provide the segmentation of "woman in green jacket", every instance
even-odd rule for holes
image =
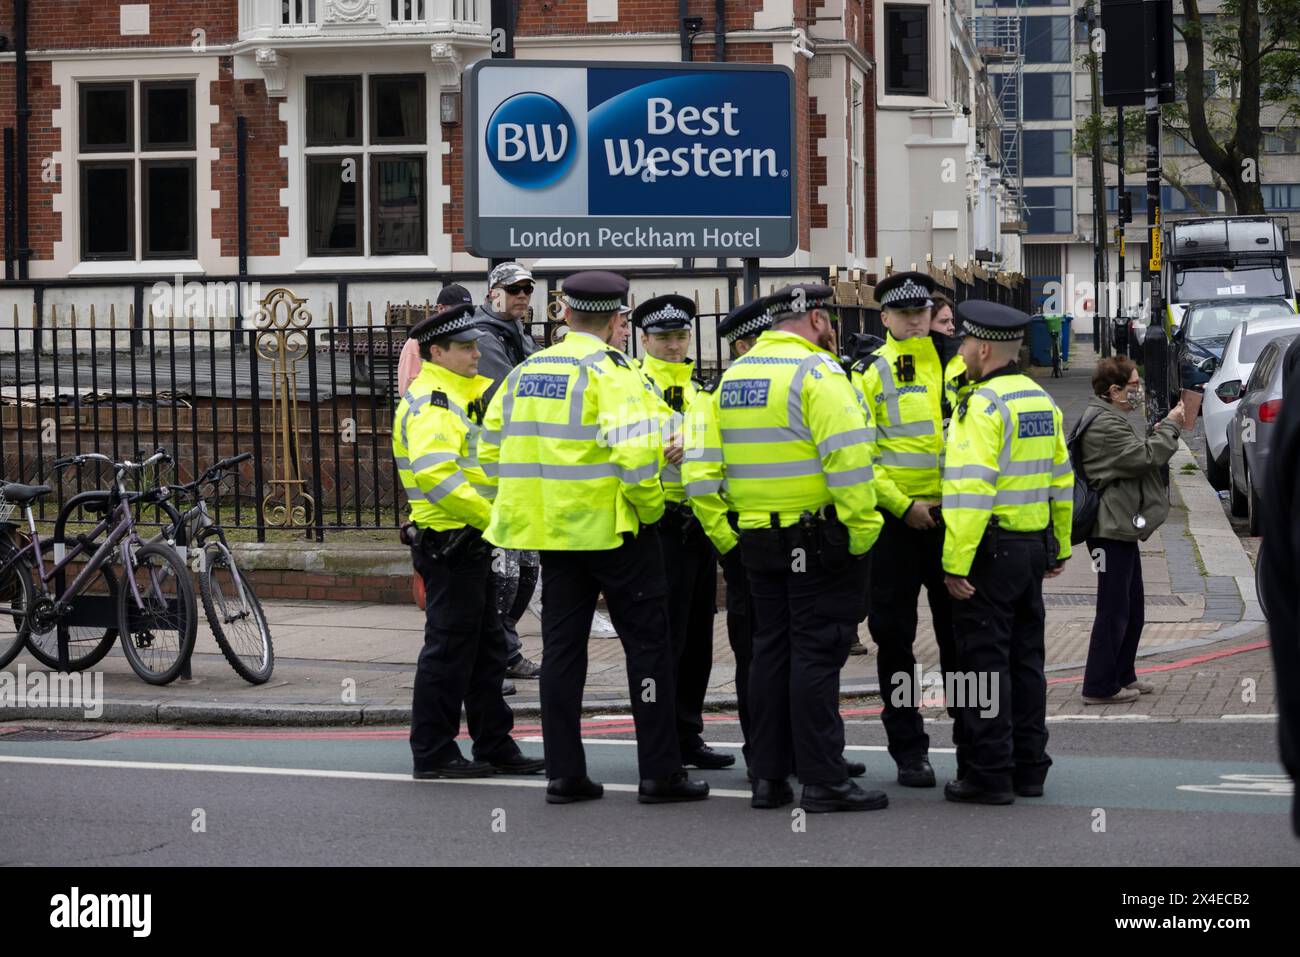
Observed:
[[[1086,665],[1082,693],[1086,705],[1129,702],[1155,689],[1135,677],[1135,658],[1144,621],[1144,591],[1138,543],[1147,539],[1165,521],[1170,507],[1167,480],[1164,469],[1177,448],[1185,420],[1181,403],[1144,439],[1127,416],[1144,404],[1136,365],[1125,356],[1102,358],[1092,376],[1094,394],[1079,423],[1083,433],[1081,452],[1083,470],[1091,487],[1102,490],[1097,520],[1086,543],[1098,574],[1097,608]]]

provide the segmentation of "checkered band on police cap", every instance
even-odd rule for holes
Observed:
[[[805,312],[834,305],[834,291],[827,286],[809,285],[788,286],[774,293],[767,311],[769,317],[773,320],[780,316],[796,313],[795,305],[802,292],[802,304],[798,311]]]
[[[962,330],[965,335],[978,339],[992,341],[1012,341],[1022,338],[1024,333],[1023,327],[1009,329],[984,326],[967,319],[963,322]]]
[[[643,317],[639,322],[642,327],[648,329],[655,326],[667,323],[690,323],[691,317],[687,312],[674,304],[669,303],[661,308]]]
[[[931,293],[923,286],[911,280],[907,280],[900,285],[887,291],[881,296],[880,303],[882,308],[906,301],[915,301],[923,305],[931,301]]]
[[[772,316],[770,308],[742,323],[734,329],[727,332],[726,336],[728,343],[733,343],[739,339],[746,338],[768,330],[772,323]]]
[[[429,319],[427,328],[419,330],[414,337],[421,345],[425,345],[438,338],[460,332],[474,326],[474,311],[472,306],[466,304],[435,315]]]
[[[596,299],[589,300],[575,298],[572,294],[564,293],[561,297],[562,302],[572,310],[580,312],[607,313],[618,311],[622,303],[621,298]]]

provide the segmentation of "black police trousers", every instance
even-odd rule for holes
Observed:
[[[668,609],[675,679],[677,736],[681,753],[690,753],[703,745],[703,706],[711,671],[713,654],[713,622],[716,611],[717,565],[714,549],[687,506],[684,511],[670,506],[658,525],[668,591]]]
[[[1007,791],[1015,785],[1042,784],[1052,763],[1045,750],[1047,744],[1043,580],[1048,565],[1047,545],[1042,534],[999,532],[996,555],[980,550],[967,578],[976,591],[972,598],[953,602],[953,619],[958,669],[968,681],[973,678],[978,687],[996,687],[996,698],[986,710],[969,700],[961,710],[962,740],[957,741],[958,763],[972,783],[985,790]]]
[[[511,735],[514,718],[501,693],[506,669],[506,643],[497,608],[494,577],[490,574],[491,555],[437,562],[417,547],[412,549],[413,565],[424,581],[426,601],[425,642],[418,659],[414,687],[410,738],[415,770],[430,770],[462,756],[457,740],[463,701],[475,759],[504,760],[520,752]]]
[[[742,754],[748,766],[751,754],[750,743],[752,728],[749,682],[753,650],[753,627],[754,623],[753,602],[748,577],[741,556],[741,550],[738,544],[720,559],[726,588],[726,619],[728,638],[735,660],[735,682],[738,714],[743,742]]]
[[[884,525],[871,554],[879,559],[871,564],[868,624],[872,639],[878,647],[877,668],[884,710],[881,715],[890,754],[898,764],[927,756],[930,743],[919,708],[921,690],[916,679],[916,661],[913,650],[918,623],[917,607],[921,586],[925,587],[937,641],[940,669],[945,676],[955,669],[955,648],[952,635],[952,600],[945,586],[942,557],[945,530],[942,526],[926,531],[910,529],[903,520],[882,511]],[[958,712],[949,701],[949,715],[958,721]],[[923,667],[935,662],[922,662]]]
[[[804,785],[834,785],[848,780],[843,754],[845,736],[839,709],[840,672],[856,639],[866,590],[867,561],[853,560],[834,570],[826,568],[817,550],[803,547],[793,529],[766,529],[741,532],[743,556],[753,595],[753,656],[749,678],[752,767],[757,778],[785,779],[796,766],[799,779]]]
[[[675,696],[666,584],[659,536],[652,527],[643,527],[638,535],[625,534],[623,545],[608,551],[541,551],[543,649],[540,688],[546,774],[551,779],[584,776],[587,772],[581,736],[581,703],[587,674],[589,630],[599,594],[604,592],[613,624],[623,645],[637,739],[638,762],[641,778],[665,778],[682,768],[675,727]]]

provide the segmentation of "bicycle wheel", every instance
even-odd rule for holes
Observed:
[[[200,593],[206,617],[225,658],[238,675],[254,685],[264,683],[270,678],[275,663],[270,630],[262,608],[249,580],[237,570],[233,557],[224,547],[214,543],[205,548],[203,569],[199,577]]]
[[[82,671],[98,663],[108,652],[118,637],[117,620],[117,601],[118,581],[116,573],[105,563],[73,605],[83,614],[89,610],[102,611],[102,624],[75,624],[61,623],[41,633],[31,628],[27,637],[27,647],[34,657],[48,668],[58,669],[58,632],[66,632],[68,645],[68,671]],[[53,565],[53,540],[44,540],[41,551],[47,568]],[[68,582],[75,578],[76,568],[71,566],[66,575]],[[93,603],[82,601],[86,597],[93,599]]]
[[[135,553],[132,568],[126,572],[131,577],[120,584],[118,594],[118,623],[123,650],[132,668],[143,681],[157,685],[170,683],[178,676],[193,650],[197,625],[195,596],[188,569],[172,547],[159,543],[142,545]],[[130,583],[133,578],[141,603],[138,607]]]
[[[13,550],[3,549],[5,553],[0,562],[4,567],[0,574],[0,667],[4,667],[19,654],[24,645],[29,626],[28,613],[36,599],[36,592],[33,584],[31,567],[24,558],[8,562]]]

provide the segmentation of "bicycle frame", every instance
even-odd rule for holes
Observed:
[[[195,504],[181,514],[180,521],[170,529],[176,539],[191,543],[191,547],[199,549],[201,555],[208,540],[216,538],[225,554],[230,557],[230,549],[222,528],[218,526],[206,508],[206,500],[200,494]],[[248,610],[244,582],[236,564],[232,560],[228,566],[239,592],[242,609],[246,615]],[[150,542],[165,541],[168,529],[163,529]]]

